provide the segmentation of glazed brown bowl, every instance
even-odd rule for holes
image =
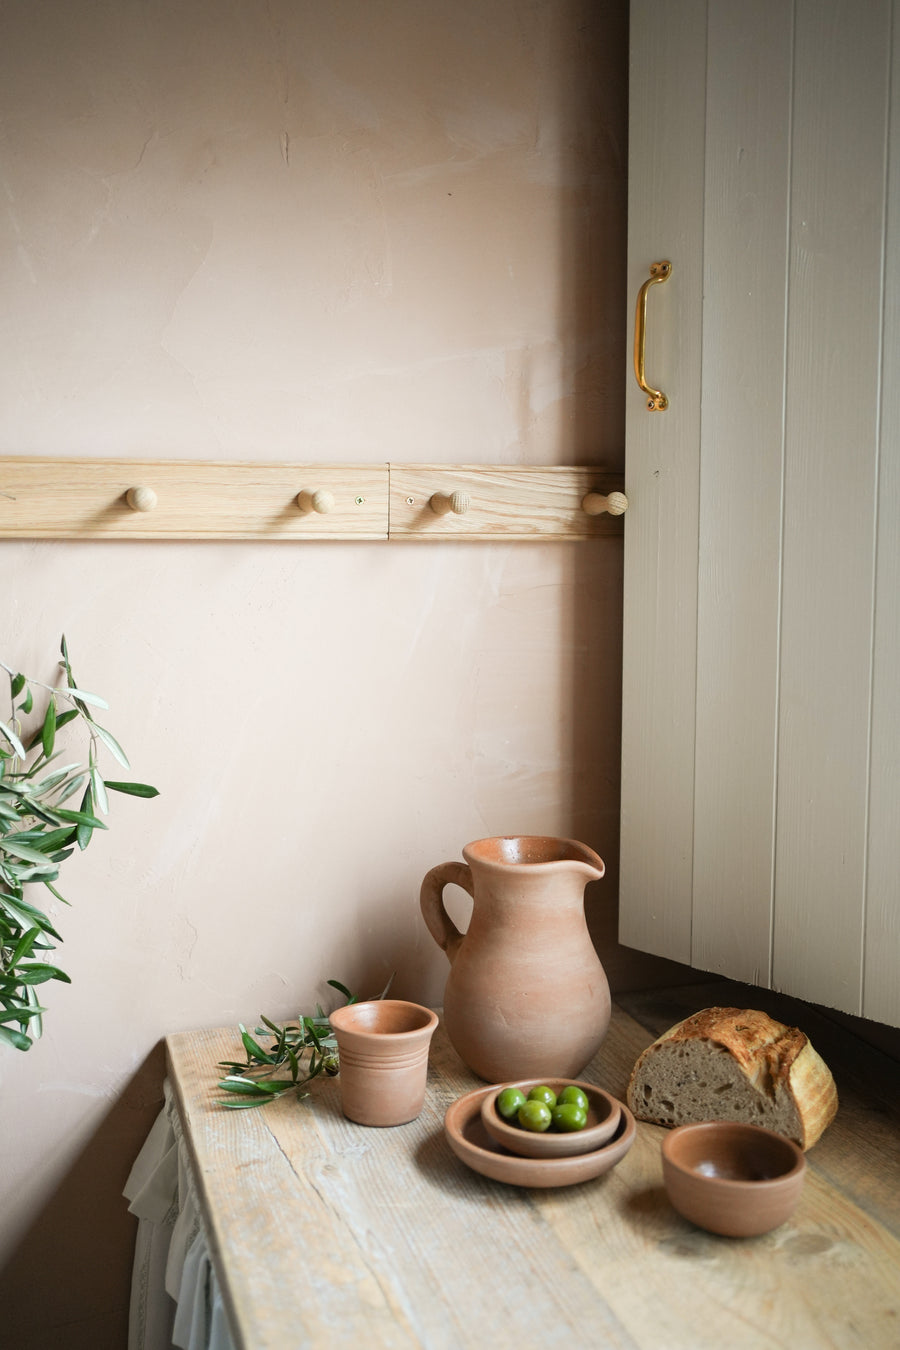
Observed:
[[[591,1152],[605,1144],[615,1133],[621,1114],[621,1104],[609,1094],[594,1085],[578,1080],[550,1078],[535,1078],[496,1085],[483,1099],[481,1111],[484,1128],[493,1140],[519,1156],[535,1158],[552,1158],[569,1157]],[[589,1105],[587,1123],[583,1130],[569,1133],[550,1131],[534,1133],[504,1120],[497,1110],[497,1097],[506,1087],[518,1087],[527,1095],[530,1089],[544,1083],[558,1095],[565,1086],[575,1085],[587,1095]]]
[[[789,1139],[761,1127],[731,1122],[706,1122],[676,1127],[662,1141],[663,1179],[670,1202],[682,1216],[705,1230],[725,1236],[746,1237],[767,1233],[786,1221],[799,1203],[806,1167],[803,1151]]]

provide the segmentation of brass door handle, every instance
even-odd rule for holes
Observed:
[[[671,274],[672,266],[671,261],[662,261],[651,264],[649,278],[642,284],[638,296],[636,309],[634,347],[634,371],[638,385],[648,397],[647,407],[649,411],[665,411],[668,407],[668,397],[661,391],[653,388],[646,382],[644,369],[645,353],[647,299],[649,288],[653,285],[666,281]]]

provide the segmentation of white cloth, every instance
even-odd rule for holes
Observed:
[[[169,1082],[165,1083],[165,1106],[153,1126],[131,1170],[123,1192],[131,1210],[139,1219],[131,1292],[128,1350],[234,1350],[220,1291],[209,1253],[189,1160]]]

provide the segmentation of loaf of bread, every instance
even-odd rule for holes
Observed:
[[[726,1120],[757,1124],[787,1136],[805,1150],[814,1144],[834,1117],[839,1102],[832,1075],[803,1032],[776,1021],[761,1011],[714,1007],[696,1013],[671,1028],[644,1051],[635,1064],[627,1091],[627,1104],[637,1118],[667,1127],[707,1120]]]

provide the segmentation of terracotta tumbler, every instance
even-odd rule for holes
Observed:
[[[354,1122],[369,1126],[395,1126],[409,1122],[419,1115],[424,1103],[430,1042],[438,1023],[436,1013],[422,1006],[399,1000],[376,1000],[347,1005],[333,1012],[329,1019],[337,1040],[340,1065],[341,1104],[344,1115]]]

